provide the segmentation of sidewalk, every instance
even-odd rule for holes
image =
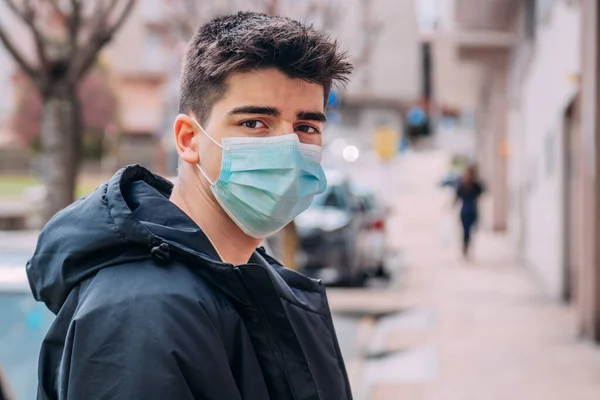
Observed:
[[[436,186],[447,160],[441,152],[411,154],[402,169],[413,173],[402,173],[403,184],[411,189],[397,197],[398,220],[394,222],[392,237],[405,254],[406,263],[400,285],[378,294],[367,290],[353,293],[337,291],[332,294],[331,305],[340,308],[363,304],[394,312],[382,318],[368,330],[368,336],[358,343],[367,359],[360,363],[351,362],[349,368],[356,400],[600,400],[600,350],[589,343],[578,340],[574,313],[570,307],[546,300],[528,270],[516,264],[509,244],[505,238],[483,230],[477,235],[473,262],[464,262],[460,255],[456,231],[447,239],[440,233],[440,222],[454,217],[449,208],[451,197]]]

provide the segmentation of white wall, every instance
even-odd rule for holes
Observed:
[[[513,164],[511,179],[524,179],[526,190],[524,204],[525,242],[524,257],[541,280],[549,296],[559,298],[562,290],[563,280],[563,245],[564,225],[563,194],[563,117],[565,111],[577,92],[577,86],[570,77],[580,71],[580,37],[579,8],[567,6],[564,1],[556,1],[548,20],[538,26],[531,64],[520,87],[520,110],[512,110],[510,121],[513,141],[518,145],[518,135],[524,135],[521,162],[515,167],[525,172],[519,177]],[[519,163],[519,157],[511,161]]]
[[[514,103],[509,100],[508,123],[508,140],[510,152],[507,168],[507,177],[509,198],[508,199],[508,222],[507,224],[508,234],[520,257],[524,256],[526,245],[525,231],[526,225],[524,219],[524,209],[523,199],[525,195],[527,174],[524,162],[525,140],[525,130],[524,121],[519,103]]]
[[[512,50],[509,60],[508,83],[508,128],[507,135],[510,151],[507,167],[508,198],[508,233],[517,249],[517,253],[521,259],[524,259],[527,246],[526,240],[525,201],[529,188],[529,180],[531,176],[525,156],[526,150],[526,134],[527,130],[526,121],[523,114],[523,83],[529,76],[530,61],[534,52],[533,45],[530,41],[521,40]],[[514,24],[521,29],[515,28],[517,35],[523,36],[524,20],[523,9]]]

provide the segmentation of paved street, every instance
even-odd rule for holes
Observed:
[[[359,179],[366,178],[381,188],[397,208],[390,226],[390,245],[401,250],[390,265],[396,274],[394,281],[385,289],[330,289],[330,303],[338,318],[338,331],[357,400],[532,400],[594,400],[600,398],[600,351],[592,345],[578,340],[574,312],[571,308],[546,300],[530,272],[515,263],[509,244],[505,238],[482,229],[476,240],[473,261],[469,263],[462,261],[453,222],[452,197],[436,186],[449,160],[443,151],[432,151],[410,154],[388,167],[381,167],[368,160],[355,166]]]

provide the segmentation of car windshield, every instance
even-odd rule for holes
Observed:
[[[362,198],[366,209],[368,210],[372,210],[376,209],[378,205],[375,196],[371,194],[367,194],[369,195],[364,195]]]
[[[54,315],[47,309],[43,303],[36,302],[30,291],[25,274],[25,265],[30,256],[30,249],[15,249],[0,248],[0,376],[2,386],[6,385],[15,400],[25,400],[37,398],[37,379],[38,362],[41,345],[46,333],[54,320]]]
[[[329,185],[325,192],[314,197],[311,207],[329,207],[341,209],[345,208],[346,204],[343,193],[343,188],[337,185]]]
[[[53,321],[54,317],[42,303],[36,302],[28,291],[18,292],[0,292],[0,348],[0,367],[3,376],[7,381],[2,384],[8,384],[9,391],[13,393],[16,400],[36,398],[37,389],[37,366],[41,344],[45,335]]]

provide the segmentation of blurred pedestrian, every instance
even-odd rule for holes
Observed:
[[[461,179],[456,188],[456,203],[461,203],[460,216],[463,233],[462,251],[465,258],[469,258],[469,252],[472,239],[473,228],[476,226],[479,218],[479,209],[478,202],[485,189],[483,184],[479,179],[477,169],[475,165],[471,165],[466,168]]]
[[[255,13],[240,13],[215,19],[200,29],[191,41],[182,74],[180,112],[173,129],[180,162],[175,185],[139,166],[127,166],[93,193],[57,214],[44,229],[26,270],[34,295],[58,315],[41,348],[38,399],[93,400],[175,399],[264,400],[303,399],[340,400],[351,399],[350,388],[322,283],[287,269],[257,246],[267,237],[287,225],[327,188],[321,161],[326,99],[333,83],[346,81],[352,66],[333,40],[311,27],[286,18]]]

